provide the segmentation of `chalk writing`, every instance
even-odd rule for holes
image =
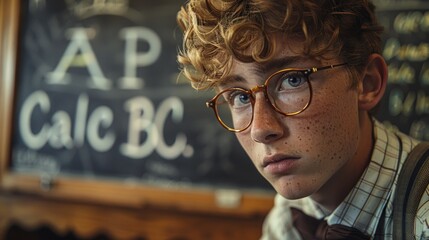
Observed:
[[[382,53],[386,60],[388,65],[388,86],[384,101],[379,116],[382,120],[390,125],[397,125],[401,131],[409,133],[412,136],[424,140],[429,140],[429,124],[426,119],[429,114],[429,99],[427,87],[429,84],[429,40],[428,36],[429,32],[429,16],[428,5],[417,1],[412,4],[407,1],[397,1],[399,4],[389,4],[384,1],[379,1],[379,15],[385,25],[387,31],[384,40],[383,38],[384,45]]]
[[[15,164],[19,164],[21,167],[20,169],[23,171],[27,170],[38,171],[44,173],[56,174],[60,171],[60,167],[56,159],[51,156],[44,154],[39,153],[39,152],[26,149],[14,149],[14,154],[17,158]]]
[[[414,44],[401,44],[400,40],[396,38],[389,38],[386,42],[385,47],[383,53],[384,57],[388,60],[395,58],[402,61],[406,60],[411,61],[423,61],[428,59],[429,55],[429,44],[424,42],[416,45]]]
[[[77,99],[76,108],[76,114],[71,114],[61,110],[51,113],[51,104],[49,96],[45,91],[36,91],[29,96],[24,103],[20,112],[19,125],[21,137],[25,143],[30,149],[38,150],[48,145],[53,148],[58,149],[63,147],[70,149],[74,147],[79,147],[84,145],[85,141],[95,150],[99,152],[105,152],[111,149],[116,140],[116,135],[112,126],[114,119],[113,110],[107,106],[98,106],[92,112],[88,112],[88,105],[89,99],[87,95],[83,94]],[[151,154],[155,151],[165,159],[172,159],[176,158],[186,151],[188,154],[187,138],[185,134],[179,132],[174,143],[170,145],[165,144],[163,131],[164,125],[170,112],[173,123],[182,121],[183,115],[183,103],[178,97],[170,97],[164,100],[160,105],[158,111],[156,111],[150,99],[145,97],[135,97],[125,102],[124,108],[129,114],[129,119],[128,142],[121,144],[121,153],[125,156],[131,158],[143,158]],[[52,115],[51,121],[43,123],[43,126],[39,129],[33,129],[31,123],[35,120],[31,117],[37,109],[44,115]],[[147,136],[146,140],[142,142],[140,132],[145,132]],[[105,130],[104,136],[100,134],[100,129]],[[74,134],[72,134],[72,127],[74,121]],[[71,119],[71,115],[75,115],[75,119]]]
[[[74,27],[64,30],[65,37],[68,41],[60,57],[51,71],[46,72],[44,80],[47,86],[55,86],[56,91],[69,92],[69,86],[73,84],[85,92],[88,88],[99,92],[96,97],[86,93],[80,93],[76,99],[67,99],[75,102],[74,113],[67,109],[58,109],[52,105],[54,100],[44,85],[36,89],[25,98],[19,113],[19,133],[24,144],[30,149],[36,151],[46,147],[54,149],[68,149],[81,148],[87,145],[95,151],[100,153],[107,152],[116,146],[123,157],[138,159],[147,157],[155,152],[164,159],[171,160],[181,156],[192,157],[194,152],[193,147],[187,144],[187,136],[177,128],[175,140],[167,144],[164,131],[166,123],[179,125],[183,120],[184,114],[184,103],[179,97],[169,96],[162,100],[157,108],[151,98],[144,96],[136,96],[123,100],[122,109],[113,108],[107,104],[99,104],[100,98],[105,100],[110,93],[115,93],[119,88],[123,93],[129,90],[141,90],[145,88],[145,81],[138,70],[147,68],[159,60],[162,50],[162,43],[161,38],[153,29],[139,25],[116,28],[117,41],[123,41],[123,76],[116,79],[105,73],[104,61],[99,61],[98,53],[94,48],[94,41],[100,41],[100,36],[102,29],[91,27]],[[112,13],[123,15],[130,11],[127,1],[83,1],[69,5],[73,12],[80,17],[101,14]],[[125,141],[118,143],[118,131],[114,124],[118,117],[127,118],[128,122],[127,132]],[[87,76],[76,75],[75,72],[86,72]],[[117,55],[118,48],[114,51],[110,55]],[[118,116],[118,110],[126,114]],[[42,65],[40,72],[46,71]],[[89,107],[97,103],[99,105]]]
[[[408,34],[416,33],[421,32],[428,32],[429,30],[429,12],[411,11],[413,12],[402,12],[397,15],[396,16],[394,20],[394,29],[397,33]]]
[[[415,78],[415,70],[410,64],[406,63],[401,63],[399,67],[398,64],[394,63],[388,65],[389,81],[390,84],[396,83],[401,84],[401,83],[406,84],[411,84],[414,82]]]
[[[102,70],[89,41],[96,34],[94,29],[86,28],[73,28],[66,31],[67,35],[70,40],[70,42],[54,71],[48,74],[47,81],[50,84],[61,84],[66,85],[71,82],[71,78],[67,71],[70,67],[79,68],[85,67],[88,71],[90,75],[88,79],[88,87],[103,90],[110,90],[112,85],[111,79],[106,78]],[[125,65],[124,76],[120,80],[119,87],[125,89],[140,89],[143,85],[143,79],[137,77],[136,73],[138,67],[144,67],[153,64],[159,57],[161,50],[161,39],[151,30],[144,27],[130,27],[121,30],[120,35],[126,42],[124,54],[124,61]],[[139,53],[137,50],[137,43],[140,41],[146,41],[149,45],[148,52]]]

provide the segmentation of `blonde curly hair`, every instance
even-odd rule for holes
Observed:
[[[368,0],[223,0],[189,0],[178,13],[177,18],[178,24],[183,31],[183,45],[178,55],[178,61],[182,71],[196,89],[205,89],[213,87],[220,83],[221,79],[230,72],[233,58],[243,62],[264,62],[270,60],[275,53],[276,43],[274,35],[279,33],[292,37],[299,37],[303,39],[304,47],[302,54],[313,58],[321,57],[328,52],[332,52],[348,63],[352,79],[357,78],[359,73],[363,68],[370,54],[375,53],[381,53],[381,34],[383,29],[377,21],[375,14],[375,6]]]

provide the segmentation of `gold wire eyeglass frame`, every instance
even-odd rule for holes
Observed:
[[[206,102],[206,106],[213,109],[218,122],[226,129],[229,131],[237,133],[245,130],[252,124],[254,115],[253,111],[255,99],[254,94],[259,91],[263,91],[266,101],[268,101],[275,111],[285,116],[293,116],[301,113],[308,108],[312,100],[313,95],[311,83],[309,80],[309,76],[313,73],[320,71],[337,67],[347,65],[347,63],[341,63],[339,64],[329,65],[321,67],[314,67],[305,69],[301,68],[285,68],[277,71],[272,74],[265,80],[264,84],[254,87],[250,89],[246,89],[238,87],[236,87],[225,89],[217,94],[210,100]],[[303,107],[303,108],[297,111],[289,113],[285,113],[272,103],[269,97],[267,87],[271,79],[278,74],[288,72],[300,72],[304,74],[308,83],[310,92],[310,96],[308,101]],[[224,92],[234,90],[242,91],[249,94],[252,106],[252,111],[251,118],[249,122],[245,127],[240,129],[236,129],[232,128],[225,124],[219,116],[216,105],[217,100]]]

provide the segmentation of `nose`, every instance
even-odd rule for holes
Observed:
[[[253,121],[251,127],[251,136],[254,141],[262,143],[268,143],[276,140],[283,136],[284,132],[284,126],[281,120],[282,117],[275,110],[265,97],[263,92],[255,93],[255,100],[253,112]]]

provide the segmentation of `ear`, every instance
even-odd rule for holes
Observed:
[[[368,62],[364,71],[363,76],[359,85],[359,108],[362,110],[366,110],[368,111],[375,107],[381,99],[383,97],[386,87],[388,76],[386,63],[381,55],[377,54],[373,54],[368,58]]]

